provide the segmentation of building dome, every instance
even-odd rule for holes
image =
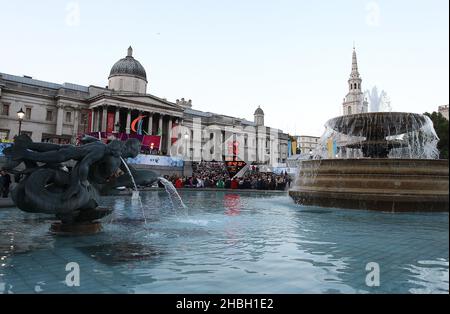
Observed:
[[[131,46],[130,46],[126,57],[121,59],[114,64],[110,71],[108,88],[116,91],[123,92],[127,92],[141,94],[145,94],[147,87],[147,77],[146,72],[144,68],[139,61],[138,61],[132,56],[133,50]]]
[[[260,107],[259,105],[258,108],[255,110],[254,115],[264,115],[264,112]]]
[[[254,121],[257,126],[263,126],[264,124],[264,111],[258,106],[254,113]]]
[[[132,55],[132,49],[131,45],[128,49],[128,55],[124,58],[121,59],[115,63],[111,69],[109,77],[110,78],[113,76],[119,76],[128,75],[136,77],[143,79],[147,81],[146,71],[139,61],[136,60]]]

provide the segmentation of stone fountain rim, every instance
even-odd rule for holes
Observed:
[[[309,163],[317,163],[326,162],[324,163],[336,162],[340,163],[347,162],[355,162],[359,163],[366,162],[379,162],[398,163],[417,162],[422,163],[445,164],[449,165],[449,159],[426,159],[422,158],[418,159],[412,158],[326,158],[322,159],[312,159],[300,160],[300,163],[306,162]]]
[[[332,118],[326,121],[325,125],[340,133],[350,136],[366,136],[363,134],[350,134],[347,129],[340,128],[336,126],[336,122],[340,120],[349,122],[345,125],[349,125],[351,121],[355,121],[361,123],[363,119],[371,116],[379,116],[383,117],[387,119],[392,118],[390,119],[394,120],[396,116],[397,118],[402,116],[407,117],[415,117],[421,120],[421,125],[416,128],[416,130],[423,126],[426,121],[426,115],[417,113],[405,112],[367,112],[363,113],[358,113],[347,115],[343,115]],[[398,133],[390,133],[384,134],[385,136],[392,135],[397,135],[406,133],[404,129],[400,129]]]

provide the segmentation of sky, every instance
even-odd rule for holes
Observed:
[[[449,104],[449,0],[323,0],[319,1],[303,0],[208,0],[120,1],[108,0],[40,1],[0,0],[0,14],[2,22],[0,42],[0,72],[17,75],[28,75],[38,79],[58,83],[68,82],[83,85],[107,86],[109,72],[113,64],[126,55],[128,46],[133,46],[133,55],[147,69],[148,93],[173,101],[181,98],[192,99],[193,108],[253,120],[253,114],[258,105],[264,110],[266,125],[297,135],[322,135],[326,120],[342,114],[342,101],[348,91],[347,81],[351,70],[351,59],[353,44],[356,48],[363,89],[370,89],[374,86],[386,91],[391,101],[392,110],[419,113],[437,111],[438,106]]]

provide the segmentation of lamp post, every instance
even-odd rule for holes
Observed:
[[[19,128],[18,135],[22,134],[21,133],[21,129],[22,121],[25,115],[25,113],[22,108],[17,112],[17,113],[19,121]]]

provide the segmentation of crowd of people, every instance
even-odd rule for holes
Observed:
[[[290,187],[291,182],[291,178],[286,172],[281,174],[276,174],[268,172],[261,172],[255,167],[251,167],[244,175],[237,177],[231,177],[228,172],[224,164],[219,162],[202,162],[197,164],[193,165],[193,172],[192,176],[177,176],[175,175],[166,178],[171,181],[177,189],[186,188],[206,188],[229,189],[245,189],[268,190],[284,190]]]

